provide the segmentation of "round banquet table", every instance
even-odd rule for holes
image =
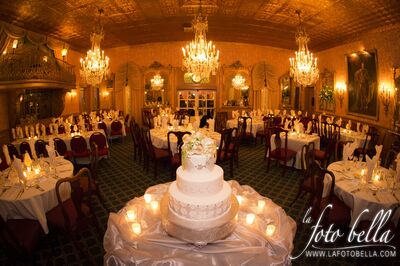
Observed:
[[[169,130],[167,129],[159,128],[155,128],[150,130],[150,134],[153,146],[160,149],[168,149],[168,137],[167,137]],[[208,129],[202,128],[198,131],[209,137],[215,140],[217,147],[219,146],[221,139],[221,134],[217,132],[213,131],[209,131]],[[171,150],[174,154],[178,152],[176,147],[177,143],[177,139],[175,135],[171,135],[170,138]],[[184,127],[182,127],[178,130],[182,131],[186,131]]]
[[[54,165],[54,169],[50,169],[48,162],[48,158],[44,159],[40,164],[43,166],[40,173],[36,175],[32,172],[28,176],[27,186],[24,188],[20,183],[16,171],[13,169],[8,168],[1,173],[0,188],[0,214],[4,220],[11,219],[20,219],[24,218],[38,220],[46,234],[49,232],[46,217],[46,213],[58,205],[58,202],[55,190],[55,185],[58,178],[65,178],[73,175],[73,165],[70,161],[66,160],[62,157],[56,157]],[[64,183],[60,188],[61,196],[65,200],[70,197],[70,186]]]
[[[247,125],[246,130],[248,132],[250,132],[250,128],[253,136],[254,137],[256,137],[257,131],[264,130],[264,121],[262,120],[262,116],[261,118],[253,117],[252,122],[252,127],[249,126],[251,125]],[[238,126],[238,120],[237,118],[235,119],[231,119],[227,121],[227,128],[234,128]],[[250,123],[248,119],[246,123]]]
[[[399,186],[395,187],[394,194],[392,193],[392,189],[388,189],[385,181],[380,181],[379,187],[381,187],[381,189],[376,190],[376,186],[370,183],[362,184],[360,179],[361,169],[366,169],[366,164],[364,163],[349,161],[338,161],[329,165],[327,169],[333,172],[335,177],[335,185],[334,192],[347,206],[351,208],[351,221],[350,226],[353,226],[357,218],[365,209],[369,209],[369,213],[364,213],[359,220],[372,220],[378,211],[382,209],[387,210],[389,209],[396,210],[392,217],[392,221],[396,224],[400,216],[400,209],[396,208],[400,203],[400,191]],[[325,178],[324,183],[324,188],[323,197],[327,196],[331,186],[331,178]],[[391,171],[380,166],[379,170],[388,175],[394,175],[394,173],[388,172]]]
[[[296,224],[292,218],[286,215],[283,209],[267,198],[261,196],[252,188],[246,185],[242,186],[237,181],[229,181],[234,194],[243,196],[243,200],[239,208],[237,225],[233,233],[226,238],[204,246],[196,246],[169,236],[164,230],[161,224],[159,209],[154,210],[144,202],[144,197],[138,197],[131,200],[117,213],[110,213],[107,229],[104,238],[104,246],[105,252],[104,265],[244,265],[286,265],[290,264],[289,256],[293,249],[293,241],[296,230]],[[160,201],[168,189],[170,183],[164,183],[148,188],[145,194],[150,194],[153,200]],[[127,221],[126,214],[128,210],[135,210],[137,214],[136,222],[140,224],[142,229],[140,235],[135,235],[131,229],[131,222]],[[246,217],[247,213],[254,213],[257,217],[252,225],[246,224]],[[276,229],[272,236],[265,235],[266,227],[270,224],[276,225]],[[257,206],[259,200],[263,200],[267,203],[261,211]]]

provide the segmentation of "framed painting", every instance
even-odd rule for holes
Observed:
[[[328,101],[322,101],[320,96],[319,99],[319,110],[324,111],[330,112],[334,112],[335,110],[335,103],[333,94],[334,88],[334,72],[326,69],[324,69],[320,74],[320,95],[322,90],[329,92],[332,100]]]
[[[346,59],[348,79],[348,113],[353,115],[362,116],[372,119],[378,119],[379,110],[378,105],[378,93],[377,60],[377,53],[375,49],[371,51],[363,51],[346,55]]]

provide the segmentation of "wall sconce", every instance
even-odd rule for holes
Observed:
[[[382,84],[380,94],[381,99],[384,106],[385,114],[386,115],[388,114],[389,106],[390,106],[391,88],[386,85],[387,84]]]
[[[109,96],[109,92],[107,91],[103,91],[103,94],[102,92],[103,97],[108,97]]]
[[[346,84],[342,82],[337,82],[336,85],[336,93],[340,103],[340,107],[342,107],[344,98],[345,97],[346,89]]]
[[[65,48],[64,47],[61,51],[61,55],[63,59],[64,62],[66,55],[67,57],[68,52],[69,51]]]
[[[19,40],[15,39],[12,44],[13,52],[13,54],[18,45],[18,41]]]

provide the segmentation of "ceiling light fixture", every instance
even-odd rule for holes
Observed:
[[[107,76],[109,68],[109,59],[100,48],[100,44],[103,38],[104,38],[103,27],[101,24],[101,16],[103,13],[103,9],[99,9],[99,15],[97,24],[95,25],[92,33],[90,37],[92,45],[90,50],[88,51],[85,59],[81,58],[80,61],[81,65],[80,74],[84,81],[88,84],[94,86],[100,84],[103,79]]]
[[[236,74],[234,78],[232,80],[232,85],[235,89],[240,90],[242,90],[244,86],[245,88],[245,83],[246,79],[240,74]]]
[[[296,14],[298,15],[299,19],[299,26],[296,35],[296,42],[298,46],[298,50],[295,54],[295,58],[290,58],[290,75],[295,79],[293,80],[303,86],[314,84],[317,80],[319,76],[319,71],[317,67],[317,58],[314,58],[312,53],[308,50],[308,46],[309,38],[302,24],[301,17],[300,18],[301,12],[300,10],[296,10]]]
[[[151,82],[151,88],[154,90],[159,90],[163,87],[164,83],[164,79],[162,78],[160,74],[155,74],[157,75],[154,75],[150,82]]]
[[[209,79],[211,72],[214,76],[219,65],[219,51],[215,49],[215,45],[213,45],[212,41],[207,42],[206,33],[208,30],[208,24],[207,17],[203,18],[201,15],[201,1],[198,15],[193,19],[192,24],[193,30],[195,34],[195,39],[190,42],[186,47],[187,48],[182,48],[183,56],[183,66],[186,71],[192,74],[192,79],[197,83],[204,79]]]

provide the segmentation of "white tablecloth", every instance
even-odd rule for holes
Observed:
[[[363,133],[354,131],[347,131],[347,130],[342,128],[340,134],[340,140],[343,141],[350,141],[352,142],[357,141],[359,142],[359,146],[362,147],[364,144],[366,137],[367,136]]]
[[[256,136],[257,131],[262,130],[264,130],[264,120],[263,122],[262,118],[253,118],[252,123],[252,127],[250,127],[250,122],[251,121],[247,120],[247,124],[248,124],[246,128],[246,132],[250,132],[250,128],[253,136],[253,137],[257,137]],[[232,119],[227,121],[227,128],[231,128],[238,127],[238,119]]]
[[[352,220],[350,226],[352,226],[355,222],[360,213],[366,209],[369,209],[369,213],[364,213],[360,220],[372,220],[378,211],[382,209],[393,209],[400,203],[398,199],[400,199],[400,189],[395,190],[396,197],[392,195],[391,190],[386,189],[378,190],[374,197],[373,192],[370,188],[372,184],[361,184],[359,176],[361,172],[361,169],[366,167],[365,163],[355,163],[351,161],[345,164],[341,161],[332,163],[328,166],[328,170],[332,171],[335,176],[335,186],[334,193],[352,210],[351,215]],[[331,182],[330,178],[325,178],[324,183],[324,189],[323,196],[326,196],[329,191],[331,186]],[[392,219],[396,225],[400,215],[400,209],[398,208]],[[389,170],[381,168],[384,172]],[[381,181],[382,186],[386,181]]]
[[[248,186],[241,186],[235,181],[228,181],[237,194],[243,196],[243,203],[239,206],[238,223],[234,232],[225,239],[220,240],[202,247],[195,246],[169,236],[164,230],[161,224],[159,211],[154,213],[144,201],[143,197],[135,198],[127,203],[125,207],[117,213],[110,213],[107,229],[104,238],[104,246],[105,252],[104,265],[290,265],[290,260],[289,256],[293,249],[293,241],[296,230],[296,224],[292,218],[286,215],[283,209],[267,198],[261,196],[252,188]],[[130,223],[125,220],[126,210],[135,209],[138,213],[138,221],[142,227],[142,233],[138,236],[134,235],[130,228]],[[169,182],[151,187],[145,192],[152,195],[155,200],[160,201],[168,188]],[[268,224],[273,224],[277,227],[273,236],[266,236],[265,229]],[[251,212],[256,214],[256,219],[253,225],[246,225],[246,215]],[[258,200],[265,200],[266,206],[262,211],[258,211],[257,206]]]
[[[12,169],[6,169],[2,174],[0,186],[0,193],[2,193],[0,197],[0,214],[4,220],[11,219],[19,219],[24,218],[38,220],[46,234],[49,232],[46,217],[46,213],[58,205],[58,202],[55,190],[55,185],[57,181],[54,173],[48,174],[43,168],[38,176],[29,177],[28,185],[22,194],[17,198],[18,194],[22,190],[23,186],[18,181],[17,173]],[[56,159],[55,167],[58,178],[65,178],[73,175],[73,166],[71,162],[60,157]],[[70,187],[66,185],[61,187],[62,197],[65,199],[70,197]],[[37,183],[40,188],[33,186]]]
[[[161,149],[168,149],[168,139],[167,135],[169,131],[166,129],[159,128],[155,128],[150,130],[150,133],[153,146],[154,146]],[[217,147],[219,146],[221,139],[221,134],[217,132],[206,130],[208,129],[200,129],[199,131],[205,135],[215,140]],[[175,135],[171,135],[170,138],[171,150],[174,154],[178,153],[176,146],[177,144],[177,139]],[[187,131],[183,128],[181,128],[180,131]]]
[[[309,143],[314,142],[315,148],[316,149],[320,149],[320,137],[316,134],[308,135],[310,134],[302,134],[292,133],[288,133],[288,149],[292,150],[297,152],[295,166],[296,169],[301,169],[301,150],[304,145]],[[276,148],[274,140],[275,136],[275,134],[271,136],[271,150],[274,150]],[[282,143],[282,148],[284,148],[284,137],[283,133],[281,137]]]

